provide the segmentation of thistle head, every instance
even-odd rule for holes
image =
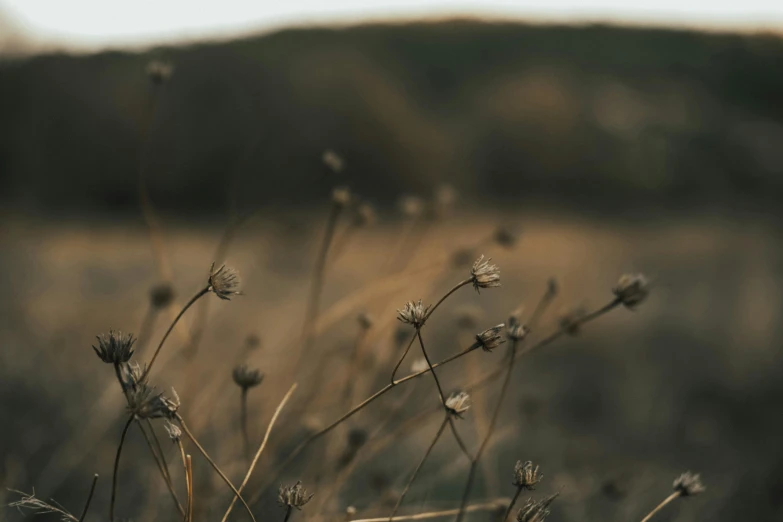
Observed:
[[[157,60],[153,60],[148,63],[146,69],[147,76],[154,85],[161,85],[167,82],[171,77],[173,73],[173,66],[169,63]]]
[[[528,327],[520,322],[518,318],[514,315],[510,315],[508,322],[508,326],[506,330],[506,334],[509,339],[516,342],[521,342],[528,335],[530,331]]]
[[[127,396],[127,410],[138,419],[145,419],[164,418],[171,419],[175,417],[180,404],[179,398],[172,388],[173,399],[168,398],[158,391],[152,386],[142,383],[131,389]]]
[[[531,461],[522,462],[518,460],[514,468],[514,476],[513,485],[521,489],[533,490],[543,477],[543,474],[539,474],[539,466],[534,466]]]
[[[647,298],[649,294],[649,283],[646,277],[642,274],[623,274],[620,278],[612,290],[617,300],[629,309],[633,309]]]
[[[518,522],[543,522],[550,514],[549,506],[560,493],[557,493],[537,502],[530,499],[528,499],[518,512],[516,518]]]
[[[422,306],[422,300],[420,299],[417,304],[412,301],[406,302],[403,308],[397,310],[398,320],[406,324],[410,324],[417,328],[421,327],[426,319],[430,306]]]
[[[230,300],[232,296],[241,295],[240,286],[240,279],[237,271],[232,268],[222,265],[215,271],[215,263],[213,262],[210,269],[210,274],[208,280],[208,289],[221,299],[226,300]]]
[[[345,163],[342,157],[337,154],[334,150],[328,149],[324,151],[322,156],[322,160],[325,166],[334,173],[337,174],[341,173],[345,167]]]
[[[260,384],[263,380],[264,376],[258,369],[250,369],[246,364],[242,364],[235,367],[232,372],[232,377],[235,383],[245,391]]]
[[[103,362],[111,364],[121,364],[129,361],[134,352],[133,345],[136,340],[131,333],[125,336],[121,332],[117,332],[110,330],[108,334],[103,334],[96,337],[98,341],[98,346],[92,346],[95,352]]]
[[[699,474],[694,474],[689,471],[680,475],[673,483],[673,487],[674,491],[679,492],[680,496],[694,496],[705,491],[706,487],[702,484]]]
[[[497,325],[487,329],[476,335],[476,339],[484,351],[490,352],[506,341],[502,337],[501,332],[505,326],[503,323]]]
[[[485,259],[482,254],[475,262],[471,270],[472,283],[477,291],[478,292],[480,288],[489,288],[502,286],[500,284],[500,272],[498,267],[489,263],[490,259]]]
[[[164,429],[165,429],[170,439],[174,443],[179,443],[181,439],[182,433],[181,429],[179,427],[167,420],[164,425]]]
[[[149,292],[150,304],[153,308],[160,310],[166,308],[173,302],[175,294],[173,287],[170,283],[161,283],[152,287]]]
[[[286,487],[281,485],[279,489],[278,502],[281,506],[292,507],[300,510],[305,505],[311,500],[314,494],[310,494],[301,486],[301,481],[297,481],[293,486]]]
[[[452,393],[445,402],[445,406],[449,413],[457,417],[462,418],[462,416],[470,407],[470,397],[468,393],[463,391]]]

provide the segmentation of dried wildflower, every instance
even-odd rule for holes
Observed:
[[[340,156],[334,151],[328,148],[322,155],[322,160],[325,165],[334,173],[339,173],[343,171],[345,166],[345,163],[342,157]]]
[[[694,474],[689,471],[680,475],[673,483],[673,489],[681,494],[679,496],[694,496],[705,491],[706,487],[702,484],[699,474]]]
[[[355,227],[360,227],[371,226],[377,222],[377,215],[373,206],[370,203],[364,202],[357,206],[352,222]]]
[[[400,198],[398,205],[401,212],[405,217],[412,218],[416,218],[422,214],[424,207],[423,201],[419,197],[407,195]]]
[[[501,286],[499,268],[495,265],[488,264],[491,259],[485,260],[482,254],[475,262],[471,270],[472,281],[475,288],[478,292],[480,288],[489,288]]]
[[[357,317],[360,327],[364,330],[368,330],[372,327],[374,323],[374,319],[370,314],[366,312],[361,312]]]
[[[397,309],[398,316],[398,320],[404,323],[413,325],[414,327],[418,328],[422,326],[427,316],[430,306],[423,307],[421,299],[416,303],[410,301],[405,304],[403,309]]]
[[[507,337],[513,341],[522,341],[528,334],[530,330],[526,325],[522,324],[516,316],[513,315],[509,318],[507,330],[506,328]]]
[[[164,429],[165,429],[169,437],[173,443],[179,443],[181,439],[182,433],[181,429],[173,423],[166,421],[164,425]]]
[[[351,201],[351,194],[350,190],[346,187],[335,187],[332,192],[332,199],[333,203],[337,206],[343,207],[348,205]]]
[[[531,499],[528,499],[518,512],[516,518],[518,522],[543,522],[550,513],[549,506],[559,494],[559,492],[540,501],[536,502]]]
[[[160,85],[168,81],[171,77],[173,73],[173,67],[171,64],[156,60],[148,62],[146,69],[146,73],[153,84]]]
[[[458,327],[467,330],[475,330],[478,325],[479,321],[483,319],[483,313],[481,309],[474,307],[462,307],[455,312],[456,322]]]
[[[300,509],[310,501],[315,494],[308,494],[306,490],[301,486],[301,481],[297,481],[295,485],[286,487],[281,485],[279,489],[278,502],[281,506],[294,507],[292,508]]]
[[[470,395],[463,391],[461,392],[455,392],[446,400],[445,405],[450,414],[462,418],[462,416],[470,407]]]
[[[503,329],[506,326],[502,323],[485,330],[476,335],[476,339],[484,351],[490,352],[501,344],[505,342],[500,333]]]
[[[127,407],[129,412],[139,419],[166,418],[173,419],[180,405],[179,399],[173,389],[175,399],[169,399],[159,392],[152,386],[145,384],[139,384],[127,394]]]
[[[581,329],[581,324],[586,314],[586,313],[583,307],[576,307],[562,314],[559,319],[559,325],[562,331],[569,335],[574,336],[578,335]]]
[[[142,366],[134,362],[129,362],[121,365],[120,370],[120,379],[123,390],[133,390],[146,381],[146,373],[147,365]]]
[[[115,332],[111,329],[108,334],[103,334],[96,337],[98,340],[98,347],[92,346],[95,352],[103,362],[111,364],[120,364],[129,361],[133,354],[133,345],[136,340],[131,333],[124,337],[122,332]]]
[[[244,390],[257,386],[262,382],[264,375],[258,369],[250,369],[246,364],[242,364],[235,367],[232,372],[233,381]]]
[[[163,309],[169,306],[173,302],[175,294],[172,285],[169,283],[161,283],[152,287],[149,292],[150,304],[153,308],[159,309]]]
[[[621,276],[618,282],[612,290],[617,299],[627,308],[632,309],[645,300],[649,294],[649,283],[646,277],[642,274],[626,274]]]
[[[509,249],[514,247],[518,241],[520,235],[514,229],[501,225],[493,232],[493,240],[499,245]]]
[[[514,468],[514,476],[513,485],[521,489],[533,490],[543,477],[543,474],[539,475],[539,466],[534,467],[531,461],[522,462],[518,460]]]
[[[238,272],[232,268],[223,265],[215,272],[215,263],[213,262],[210,269],[210,274],[208,280],[208,290],[214,292],[217,297],[224,300],[230,300],[232,296],[242,294],[239,290],[240,282]]]
[[[429,366],[425,358],[421,357],[414,360],[411,366],[411,373],[420,373],[429,370]]]

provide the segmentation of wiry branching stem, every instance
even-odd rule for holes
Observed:
[[[512,510],[523,490],[522,486],[518,487],[517,486],[517,490],[508,507],[501,522],[506,522],[511,514]]]
[[[114,510],[116,498],[118,473],[120,458],[125,439],[129,428],[134,419],[134,415],[130,415],[123,428],[120,441],[117,448],[114,464],[111,495],[110,506],[110,522],[114,522]]]
[[[448,410],[445,404],[445,395],[443,391],[436,373],[426,351],[421,334],[420,327],[416,326],[416,335],[419,341],[422,353],[427,363],[429,369],[431,373],[436,384],[440,400],[443,405],[448,415]]]
[[[90,490],[81,515],[79,518],[79,522],[83,522],[89,509],[96,487],[99,476],[98,474],[95,474],[93,478]]]
[[[172,484],[169,470],[163,452],[156,434],[150,421],[146,419],[147,426],[151,432],[157,447],[157,451],[150,436],[145,429],[140,420],[137,419],[136,421],[139,428],[142,433],[164,481],[177,509],[184,518],[186,514],[177,496]]]
[[[441,436],[449,420],[449,414],[447,413],[436,434],[416,468],[406,484],[400,496],[397,501],[391,514],[388,520],[392,521],[399,509],[406,495],[417,476],[433,449],[435,445]]]
[[[666,498],[650,512],[643,518],[641,522],[647,522],[657,513],[668,504],[680,496],[680,491],[675,491]]]

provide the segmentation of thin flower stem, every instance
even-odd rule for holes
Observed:
[[[406,484],[394,507],[393,511],[388,519],[389,521],[393,520],[401,505],[411,486],[415,480],[419,472],[432,451],[435,445],[441,436],[450,418],[447,412],[435,436],[426,451],[424,455]]]
[[[464,442],[461,437],[458,433],[455,426],[454,421],[450,414],[448,419],[450,427],[455,439],[457,442],[461,450],[465,455],[469,461],[473,461],[473,457],[467,448]]]
[[[192,507],[192,490],[191,477],[189,473],[189,467],[190,455],[186,455],[181,440],[177,440],[177,444],[179,449],[186,482],[186,489],[188,497],[187,502],[188,503],[186,513],[185,522],[189,521],[191,517]]]
[[[179,501],[173,486],[163,452],[151,423],[148,418],[146,421],[150,430],[151,430],[155,441],[157,445],[157,452],[149,435],[142,424],[137,418],[137,424],[144,437],[147,444],[170,494],[180,514],[184,517],[186,513],[184,509]]]
[[[187,518],[187,522],[192,522],[193,518],[194,506],[193,479],[192,457],[189,454],[185,456],[186,481],[187,487],[188,503]]]
[[[289,505],[290,506],[287,506],[285,517],[283,522],[288,522],[289,519],[292,513],[293,508]]]
[[[160,456],[160,462],[161,462],[163,471],[165,471],[165,477],[167,477],[170,483],[171,479],[171,476],[165,456],[164,452],[161,445],[158,437],[150,420],[146,418],[146,423],[156,447],[157,451]]]
[[[441,403],[442,403],[447,414],[449,413],[447,408],[445,404],[445,396],[444,394],[438,378],[435,372],[424,345],[420,330],[420,327],[416,326],[416,334],[418,338],[421,349],[437,387]]]
[[[230,480],[216,464],[197,440],[190,430],[182,417],[178,414],[175,415],[182,429],[212,467],[215,471],[228,486],[244,506],[253,521],[256,522],[252,512],[242,496]]]
[[[680,496],[680,491],[675,491],[677,492],[672,493],[643,518],[641,522],[647,522],[657,513],[664,507],[675,499]]]
[[[139,382],[143,382],[148,375],[164,344],[170,334],[180,319],[195,302],[210,291],[210,287],[207,286],[194,295],[186,304],[173,321],[169,327],[161,340]]]
[[[391,519],[392,522],[399,522],[444,517],[453,515],[458,513],[459,509],[452,509],[443,511],[421,513],[410,515],[397,516]],[[467,512],[482,511],[492,511],[498,509],[498,502],[489,502],[487,503],[477,504],[469,506],[466,510]],[[373,518],[352,520],[352,522],[389,522],[390,519],[386,517],[380,518]]]
[[[248,389],[246,387],[242,387],[241,391],[240,408],[240,422],[243,440],[244,455],[245,461],[250,462],[250,444],[247,423],[247,393]]]
[[[480,459],[490,440],[495,428],[505,398],[512,373],[516,356],[517,340],[513,339],[511,344],[510,353],[505,375],[493,414],[486,434],[475,456],[472,460],[461,502],[460,511],[456,519],[457,522],[461,522],[463,518],[477,469]]]
[[[391,375],[391,382],[394,383],[396,374],[409,352],[411,348],[417,337],[415,333],[414,333],[409,342],[405,350],[400,358],[396,364]]]
[[[116,453],[114,464],[111,495],[110,506],[110,522],[114,522],[114,510],[116,498],[118,473],[120,458],[125,439],[129,428],[134,419],[134,415],[130,415],[124,426]]]
[[[295,382],[288,391],[277,407],[271,419],[261,444],[253,459],[245,476],[237,492],[241,494],[248,482],[261,455],[266,446],[268,440],[272,429],[278,417],[286,404],[297,387]],[[236,497],[234,497],[222,519],[221,522],[226,522],[226,521],[236,502]]]
[[[83,522],[86,516],[92,500],[96,487],[99,476],[98,474],[95,474],[93,478],[90,490],[81,515],[78,520],[79,522]]]
[[[506,522],[511,514],[512,510],[523,490],[523,487],[518,487],[516,492],[509,505],[505,513],[501,522]]]

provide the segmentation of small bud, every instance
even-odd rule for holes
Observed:
[[[673,483],[673,489],[680,493],[680,496],[694,496],[705,491],[706,487],[702,484],[699,474],[694,474],[688,471],[679,476]]]
[[[514,476],[513,485],[521,489],[533,490],[543,477],[543,474],[539,475],[539,466],[534,467],[531,461],[522,462],[518,460],[514,468]]]
[[[281,506],[292,507],[297,509],[301,509],[305,505],[311,500],[314,494],[308,494],[306,490],[301,486],[301,481],[297,481],[295,485],[286,487],[281,485],[279,489],[278,502]]]
[[[345,167],[345,163],[342,157],[340,157],[334,150],[328,149],[322,154],[322,160],[325,165],[334,173],[341,173]]]
[[[153,308],[159,309],[163,309],[169,306],[174,299],[175,293],[171,284],[169,283],[161,283],[152,287],[149,294],[150,298],[150,303]]]
[[[344,207],[348,205],[351,201],[351,194],[350,190],[346,187],[335,187],[332,192],[332,200],[335,206]]]
[[[177,443],[181,441],[182,432],[180,428],[169,421],[165,421],[164,427],[169,437],[173,443]]]
[[[501,323],[501,324],[495,326],[485,330],[477,335],[476,334],[476,339],[484,351],[490,352],[501,344],[505,342],[500,333],[503,329],[505,325]]]
[[[171,64],[157,60],[153,60],[148,63],[146,68],[146,72],[151,82],[156,85],[161,85],[167,82],[171,77],[173,73],[173,68]]]
[[[103,334],[96,337],[98,340],[98,347],[92,346],[95,352],[103,362],[111,364],[119,364],[128,362],[134,353],[133,346],[136,340],[131,333],[124,337],[122,332],[117,332],[110,330],[108,334]]]
[[[538,502],[528,499],[518,512],[516,518],[518,522],[543,522],[550,513],[549,506],[560,493],[556,493]]]
[[[357,319],[361,328],[364,330],[368,330],[372,327],[374,323],[374,319],[368,312],[363,312],[358,315]]]
[[[621,276],[618,282],[612,290],[617,299],[627,308],[632,309],[645,300],[649,294],[649,283],[646,277],[642,274],[626,274]]]
[[[348,506],[346,509],[345,514],[345,520],[347,521],[351,521],[355,515],[356,515],[357,511],[356,507],[352,506]]]
[[[264,375],[258,369],[250,369],[246,364],[242,364],[235,367],[232,372],[232,377],[235,383],[244,390],[257,386],[263,381]]]
[[[464,392],[455,392],[447,399],[445,405],[449,413],[457,417],[462,418],[462,416],[470,407],[470,397],[468,393]]]
[[[208,279],[209,291],[212,291],[219,298],[225,300],[230,300],[232,296],[241,295],[239,288],[240,284],[239,275],[235,269],[223,265],[215,272],[215,262],[210,267],[210,274]]]
[[[482,254],[474,264],[471,270],[472,281],[475,288],[478,292],[480,288],[489,288],[501,286],[499,268],[495,265],[488,264],[491,259],[484,260],[484,256]]]
[[[578,335],[581,329],[581,323],[586,313],[583,307],[576,307],[561,315],[559,322],[560,327],[562,331],[569,335],[574,336]]]
[[[413,325],[414,327],[418,328],[422,326],[427,316],[430,306],[423,307],[421,299],[416,303],[410,301],[405,304],[403,309],[397,309],[398,320],[404,323]]]
[[[522,341],[528,335],[530,330],[526,325],[522,324],[516,316],[512,315],[509,319],[507,328],[506,330],[507,336],[510,340],[518,342]]]

